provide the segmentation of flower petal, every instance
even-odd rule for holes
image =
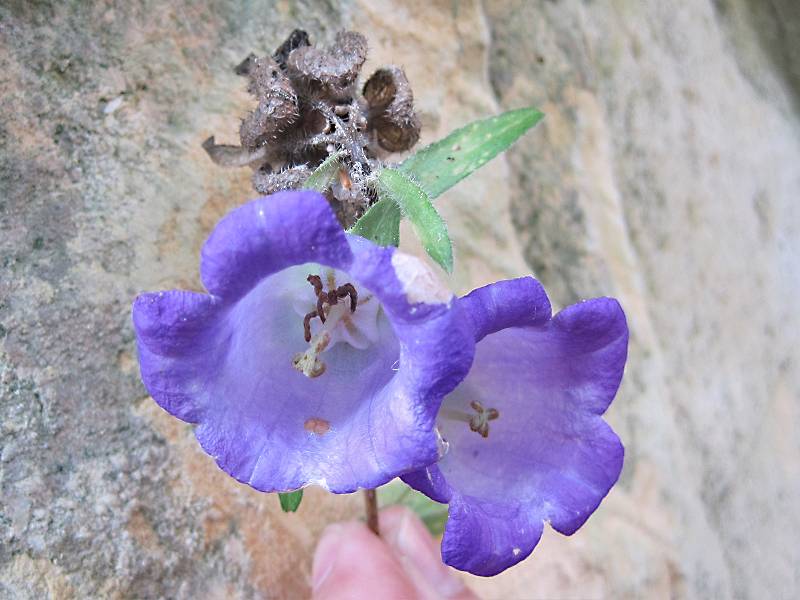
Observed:
[[[448,520],[442,542],[442,556],[445,563],[458,569],[482,576],[493,576],[530,555],[540,539],[543,531],[542,515],[530,512],[518,503],[488,503],[476,498],[456,496],[449,504]]]
[[[265,277],[293,265],[309,262],[319,262],[335,268],[346,269],[353,258],[343,230],[323,196],[314,190],[279,192],[247,203],[233,210],[220,221],[203,247],[201,254],[201,278],[208,291],[229,301],[240,298]]]
[[[141,373],[145,386],[160,406],[175,416],[185,421],[194,423],[200,421],[202,410],[196,399],[199,390],[205,385],[202,376],[213,362],[220,343],[214,334],[214,328],[209,328],[208,323],[216,319],[221,307],[220,302],[205,294],[175,290],[171,291],[143,294],[136,298],[133,307],[133,320],[138,340],[138,349]]]
[[[532,277],[524,277],[515,279],[499,281],[474,290],[458,301],[472,321],[476,343],[487,335],[509,327],[535,326],[547,322],[551,317],[551,304],[542,285]]]
[[[474,347],[468,313],[459,306],[451,292],[438,280],[433,272],[423,261],[392,248],[378,246],[357,236],[349,235],[349,239],[355,256],[350,272],[367,287],[376,290],[401,343],[401,360],[402,372],[413,380],[413,386],[421,396],[420,401],[426,405],[433,423],[440,399],[455,388],[466,375],[474,353]]]
[[[433,281],[430,271],[416,260],[342,232],[323,196],[314,193],[288,192],[257,200],[232,212],[219,225],[203,249],[203,278],[213,295],[173,292],[141,295],[133,307],[144,383],[158,403],[179,417],[199,424],[195,432],[202,447],[231,476],[262,491],[287,491],[315,483],[335,492],[350,492],[360,487],[376,487],[406,471],[423,467],[437,459],[435,420],[440,401],[467,373],[474,349],[471,327],[451,293]],[[294,363],[311,348],[304,338],[304,314],[316,307],[315,291],[306,278],[311,274],[321,275],[328,290],[350,282],[358,292],[359,302],[380,302],[380,308],[349,310],[349,299],[328,314],[327,326],[351,328],[331,336],[318,355],[325,363],[324,372],[308,378]],[[320,318],[314,318],[313,335],[324,332]]]
[[[447,482],[437,464],[431,464],[425,468],[407,473],[401,476],[401,479],[408,485],[426,495],[433,500],[440,503],[449,503],[453,495],[453,491]]]
[[[621,470],[624,451],[619,439],[601,417],[617,391],[626,359],[628,335],[624,314],[615,299],[599,298],[569,307],[551,319],[545,293],[528,278],[487,286],[458,301],[470,314],[478,344],[472,369],[461,385],[444,399],[437,423],[450,451],[435,465],[403,477],[406,482],[436,500],[450,502],[450,517],[442,547],[447,564],[478,574],[493,574],[520,561],[532,550],[541,534],[541,521],[547,520],[561,533],[571,534],[582,525],[616,481]],[[487,422],[486,438],[471,428],[471,415],[477,415],[475,405],[486,412],[493,408],[499,415]],[[472,554],[460,549],[473,547]]]
[[[231,332],[230,344],[213,384],[214,396],[196,433],[203,448],[216,459],[221,468],[239,480],[263,491],[289,490],[316,483],[334,492],[348,492],[363,487],[378,485],[390,477],[373,446],[381,433],[381,421],[403,417],[394,414],[392,384],[397,374],[392,368],[399,354],[396,337],[387,318],[379,319],[379,343],[362,351],[345,344],[339,344],[323,353],[327,367],[322,377],[308,378],[293,368],[292,357],[306,348],[299,320],[285,318],[295,314],[289,300],[280,300],[281,291],[289,286],[281,281],[297,274],[302,277],[306,267],[297,267],[272,276],[231,308],[223,329]],[[403,455],[397,459],[413,464],[422,459]]]
[[[569,371],[568,378],[574,390],[574,396],[588,410],[599,415],[603,414],[613,399],[620,385],[627,357],[628,339],[628,329],[625,315],[617,300],[610,298],[595,298],[565,308],[554,317],[552,327],[563,356],[569,358]],[[580,388],[581,383],[587,387]]]

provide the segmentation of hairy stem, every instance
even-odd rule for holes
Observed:
[[[315,106],[327,119],[335,124],[337,129],[341,134],[351,158],[355,162],[361,163],[365,168],[369,173],[369,163],[364,152],[361,137],[350,122],[346,123],[326,104],[322,102],[318,102]]]

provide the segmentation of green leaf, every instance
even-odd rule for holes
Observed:
[[[291,492],[278,494],[281,507],[284,512],[296,512],[303,498],[303,489],[302,489]]]
[[[303,186],[304,189],[312,189],[321,192],[325,191],[337,176],[341,164],[341,160],[345,153],[342,151],[338,151],[328,156],[311,174],[305,182]]]
[[[382,246],[399,246],[399,227],[401,216],[400,209],[392,199],[380,200],[369,208],[350,230],[353,233],[369,239]]]
[[[378,489],[378,500],[381,507],[398,504],[410,507],[421,519],[433,536],[437,536],[442,534],[448,515],[448,506],[434,501],[409,487],[400,480],[396,479]]]
[[[397,169],[385,168],[378,172],[376,181],[379,198],[389,198],[397,204],[401,212],[410,222],[428,254],[449,273],[452,272],[453,262],[452,247],[445,223],[431,202],[425,190],[407,175]]]
[[[434,199],[462,179],[506,149],[524,133],[541,120],[543,114],[535,108],[525,108],[507,112],[497,116],[473,123],[453,132],[445,138],[426,147],[404,161],[397,169],[411,176],[428,195],[429,199]],[[394,198],[383,197],[366,212],[351,231],[384,245],[399,245],[399,223],[401,219],[401,208]]]
[[[523,134],[543,118],[544,114],[534,108],[524,108],[507,112],[497,116],[475,122],[453,132],[446,137],[424,148],[408,158],[399,166],[399,170],[412,176],[428,194],[432,200],[509,147]]]

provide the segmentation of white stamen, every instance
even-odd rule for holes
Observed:
[[[310,346],[305,352],[296,354],[293,360],[293,367],[309,378],[314,378],[318,377],[324,373],[326,367],[324,363],[319,360],[319,356],[327,347],[330,341],[330,334],[326,330],[311,339]]]
[[[305,280],[303,284],[291,289],[290,293],[295,312],[305,318],[313,311],[315,316],[306,321],[310,327],[308,332],[312,335],[308,349],[295,355],[292,362],[295,369],[309,377],[318,377],[325,372],[326,366],[319,356],[342,341],[358,350],[365,350],[377,342],[380,336],[380,330],[378,321],[381,305],[369,291],[360,287],[357,281],[352,282],[359,295],[356,310],[352,310],[350,296],[334,298],[335,304],[323,303],[325,322],[315,313],[318,309],[314,292]],[[327,286],[328,293],[337,290],[337,282],[347,281],[347,275],[328,268],[320,273],[323,284]]]

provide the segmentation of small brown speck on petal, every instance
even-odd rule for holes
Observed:
[[[311,433],[322,436],[330,430],[330,425],[329,421],[319,418],[313,417],[306,420],[304,424],[304,428]]]

